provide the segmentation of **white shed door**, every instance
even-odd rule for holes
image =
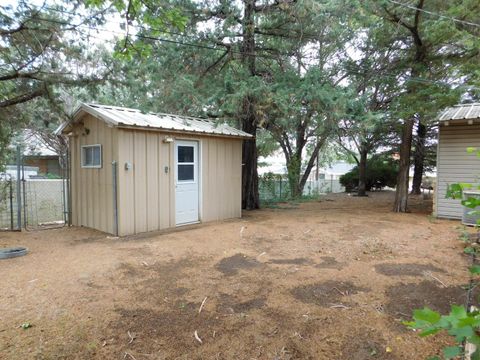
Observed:
[[[175,211],[177,225],[199,222],[199,195],[198,162],[198,143],[194,141],[177,141],[175,144],[175,184],[176,188],[175,201],[176,210]]]

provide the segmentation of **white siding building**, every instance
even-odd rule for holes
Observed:
[[[480,103],[457,105],[447,109],[439,116],[439,132],[437,158],[437,180],[435,200],[434,213],[437,217],[443,218],[458,219],[462,218],[463,209],[459,199],[446,199],[447,185],[455,183],[465,183],[480,184],[480,158],[476,157],[476,152],[472,154],[467,152],[467,148],[472,147],[480,148]]]

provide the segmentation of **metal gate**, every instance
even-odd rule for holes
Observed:
[[[35,230],[56,227],[61,227],[69,224],[69,208],[68,204],[69,192],[69,174],[68,155],[66,154],[60,158],[61,177],[56,179],[35,177],[29,174],[28,167],[24,165],[24,161],[27,157],[22,155],[17,150],[17,162],[16,167],[10,166],[10,173],[0,173],[0,230]]]
[[[61,172],[61,177],[55,179],[37,178],[33,178],[26,175],[24,162],[27,156],[22,157],[22,177],[23,223],[25,229],[28,230],[42,229],[56,227],[62,227],[68,224],[68,157],[66,154],[59,157]]]

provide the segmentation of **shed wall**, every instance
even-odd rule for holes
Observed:
[[[176,226],[175,215],[174,143],[164,143],[165,133],[153,131],[118,129],[119,169],[119,235],[125,235],[163,229]],[[242,140],[210,136],[177,136],[173,138],[180,140],[195,140],[199,142],[200,196],[200,221],[204,222],[237,217],[241,217],[241,170]],[[133,167],[127,171],[125,167],[126,162]]]
[[[447,185],[461,182],[468,183],[480,183],[479,179],[480,173],[480,159],[474,154],[467,154],[467,147],[475,147],[480,148],[480,125],[475,124],[473,125],[460,125],[440,126],[437,161],[436,216],[444,218],[461,219],[463,210],[460,200],[446,199]]]
[[[113,196],[112,161],[116,160],[118,152],[118,141],[117,137],[118,129],[109,127],[102,121],[98,120],[92,116],[88,115],[83,118],[83,125],[77,124],[73,130],[73,134],[70,138],[71,166],[71,191],[72,213],[72,224],[78,226],[84,226],[93,228],[110,233],[114,233]],[[81,145],[102,144],[102,168],[81,168]]]

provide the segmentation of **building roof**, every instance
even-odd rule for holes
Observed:
[[[206,119],[177,115],[158,113],[144,113],[139,110],[112,106],[82,103],[74,113],[73,120],[63,123],[56,131],[57,134],[65,132],[71,124],[77,121],[86,114],[90,114],[104,121],[110,125],[121,128],[157,129],[172,132],[183,132],[199,134],[205,134],[229,137],[252,138],[252,135],[226,124]]]
[[[439,121],[444,122],[442,121],[465,120],[469,120],[480,119],[480,103],[471,103],[467,104],[460,104],[446,109],[441,113],[439,117]]]

